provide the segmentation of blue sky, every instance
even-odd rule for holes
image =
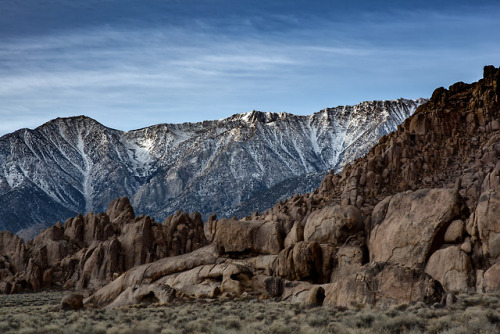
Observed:
[[[481,78],[483,65],[500,66],[500,1],[359,1],[153,0],[0,0],[0,135],[25,127],[33,128],[53,118],[85,114],[112,128],[129,130],[159,123],[174,123],[224,118],[233,114],[254,110],[310,114],[324,108],[358,103],[364,100],[429,97],[435,88],[459,81],[471,82]]]

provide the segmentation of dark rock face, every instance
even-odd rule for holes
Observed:
[[[257,112],[235,115],[224,120],[179,124],[163,124],[128,132],[110,129],[87,117],[58,118],[45,124],[34,130],[23,129],[0,138],[0,230],[9,230],[27,235],[33,226],[61,221],[79,213],[104,212],[108,204],[118,196],[128,196],[138,213],[146,214],[161,221],[178,210],[201,212],[204,217],[213,212],[229,217],[267,209],[274,204],[266,194],[266,202],[258,195],[271,188],[277,198],[287,194],[310,191],[319,186],[321,177],[332,168],[340,168],[368,150],[380,136],[393,130],[425,100],[401,100],[364,102],[357,106],[326,109],[310,116]],[[274,188],[278,184],[300,176],[302,183],[292,181]],[[301,177],[306,174],[316,175],[310,178]],[[232,208],[244,201],[243,207]]]

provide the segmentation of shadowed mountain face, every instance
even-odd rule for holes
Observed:
[[[18,231],[41,223],[53,223],[81,212],[103,211],[111,200],[120,196],[128,196],[137,212],[148,214],[160,221],[176,210],[199,211],[204,215],[221,212],[247,212],[246,208],[230,209],[242,202],[248,201],[281,182],[309,173],[315,173],[341,168],[368,150],[380,136],[393,130],[426,100],[401,100],[364,102],[356,106],[340,107],[324,110],[309,116],[299,116],[283,113],[266,113],[255,111],[221,120],[179,124],[163,124],[128,132],[111,129],[87,117],[58,118],[45,124],[34,130],[23,129],[0,138],[0,230]],[[319,185],[319,177],[311,178],[311,185],[297,185],[297,191],[309,191]],[[259,206],[253,205],[250,209],[265,210],[274,202],[257,201]],[[285,190],[294,193],[288,185]]]

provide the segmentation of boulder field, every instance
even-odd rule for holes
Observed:
[[[446,300],[447,295],[463,292],[474,293],[492,292],[500,288],[500,70],[488,65],[484,70],[484,78],[473,84],[457,83],[448,89],[440,88],[434,92],[430,101],[422,106],[394,132],[381,138],[366,156],[345,167],[340,174],[328,174],[318,189],[311,193],[299,195],[278,203],[266,212],[239,219],[218,219],[214,216],[203,222],[200,214],[178,212],[159,224],[147,216],[136,217],[128,198],[119,198],[111,203],[106,213],[81,215],[50,227],[26,243],[10,232],[0,232],[0,292],[10,293],[56,286],[86,292],[85,306],[114,307],[142,303],[169,303],[175,300],[237,297],[244,296],[335,307],[387,307],[394,304],[418,302],[434,303]]]

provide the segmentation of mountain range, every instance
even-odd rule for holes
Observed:
[[[129,197],[136,212],[149,215],[160,221],[177,210],[201,212],[204,217],[216,212],[219,216],[246,215],[256,210],[262,211],[272,206],[275,200],[291,195],[310,191],[318,186],[327,170],[338,170],[364,153],[377,142],[379,137],[394,130],[427,99],[364,102],[354,106],[328,108],[308,116],[254,111],[219,120],[177,124],[162,124],[127,132],[111,129],[90,118],[83,116],[55,119],[33,130],[23,128],[0,139],[0,230],[20,231],[38,226],[42,227],[81,213],[104,211],[110,201],[119,196]]]

